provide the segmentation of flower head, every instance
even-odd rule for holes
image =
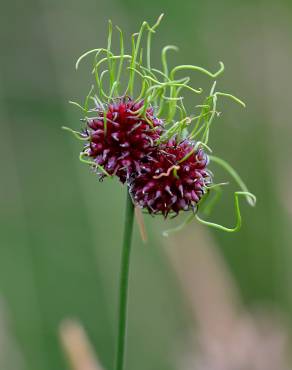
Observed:
[[[76,70],[83,59],[92,56],[93,60],[92,72],[95,82],[82,105],[71,101],[82,110],[85,126],[81,132],[66,128],[85,143],[80,154],[80,160],[98,171],[100,178],[116,176],[122,183],[126,184],[135,204],[151,214],[175,215],[182,211],[191,211],[188,221],[195,217],[201,223],[226,231],[237,231],[241,225],[241,218],[238,197],[244,197],[250,205],[255,205],[255,199],[237,173],[229,164],[220,158],[212,155],[207,156],[205,148],[212,152],[208,146],[211,129],[216,117],[220,115],[217,105],[219,97],[225,97],[234,101],[245,107],[244,103],[232,94],[216,91],[216,81],[212,82],[210,90],[204,95],[202,87],[195,88],[191,85],[190,72],[201,73],[212,79],[216,79],[224,72],[224,64],[219,61],[219,70],[212,72],[199,66],[188,64],[170,66],[168,62],[168,52],[178,50],[174,45],[166,45],[161,52],[161,69],[152,67],[151,52],[151,41],[162,18],[163,13],[152,27],[148,22],[143,22],[138,33],[132,35],[130,52],[126,51],[122,29],[116,27],[119,34],[119,47],[116,51],[112,44],[113,28],[110,20],[107,46],[90,50],[84,53],[76,62]],[[234,193],[236,224],[234,228],[227,228],[219,224],[201,219],[200,214],[208,215],[221,194],[221,186],[227,183],[215,184],[208,168],[209,159],[227,171],[240,189]],[[184,104],[184,95],[186,91],[191,92],[194,99],[192,112]]]
[[[122,182],[124,183],[129,175],[134,171],[139,172],[140,165],[139,163],[143,157],[153,150],[156,141],[159,137],[162,126],[162,120],[155,117],[152,106],[148,106],[145,118],[139,115],[139,111],[143,105],[143,101],[135,102],[129,98],[119,98],[119,99],[103,108],[99,106],[95,108],[96,117],[92,118],[88,118],[86,123],[87,125],[88,143],[85,145],[84,152],[90,157],[110,175],[117,175]]]
[[[149,156],[145,157],[141,166],[141,173],[133,173],[129,183],[130,192],[135,203],[142,208],[146,209],[152,214],[162,214],[165,218],[170,213],[178,214],[182,210],[187,211],[191,209],[195,212],[199,202],[203,196],[208,191],[208,187],[212,182],[210,173],[207,169],[208,161],[208,157],[202,148],[197,148],[194,142],[187,140],[178,143],[175,139],[171,139],[166,143],[161,145],[154,151]]]

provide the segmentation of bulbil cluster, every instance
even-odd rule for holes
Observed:
[[[86,130],[88,141],[85,145],[83,153],[92,158],[93,162],[103,167],[108,174],[117,176],[122,183],[127,182],[131,196],[136,205],[146,210],[151,214],[162,214],[165,218],[170,214],[177,214],[182,210],[187,211],[191,209],[196,212],[198,203],[206,192],[208,187],[211,183],[211,175],[207,169],[208,157],[202,148],[196,148],[196,143],[189,140],[178,141],[176,137],[164,142],[159,141],[164,132],[163,121],[155,116],[152,106],[147,107],[144,117],[140,114],[143,102],[135,102],[126,96],[108,105],[104,112],[100,107],[96,108],[96,117],[88,119],[86,123]],[[100,173],[101,178],[105,175]]]
[[[178,214],[180,210],[187,211],[191,209],[195,212],[199,202],[207,190],[212,181],[210,172],[207,170],[208,158],[205,152],[201,148],[196,150],[195,143],[187,140],[180,142],[172,139],[156,148],[148,158],[145,158],[143,165],[141,165],[142,172],[140,174],[134,173],[129,182],[130,192],[136,204],[148,210],[150,214],[161,214],[166,217],[170,214]]]
[[[140,162],[146,155],[152,151],[162,129],[162,121],[154,116],[153,108],[150,106],[145,113],[145,117],[141,117],[141,110],[143,102],[136,102],[127,97],[118,99],[114,102],[107,105],[106,110],[99,106],[95,108],[96,117],[87,119],[86,126],[86,131],[88,135],[88,142],[83,151],[90,157],[110,175],[116,175],[123,184],[132,172],[140,173]]]
[[[178,49],[172,45],[167,45],[161,49],[161,69],[153,68],[151,60],[151,41],[162,18],[162,14],[153,26],[144,21],[138,33],[132,34],[131,50],[126,53],[123,31],[118,27],[120,46],[114,52],[112,43],[113,27],[109,20],[109,26],[107,47],[94,49],[85,52],[76,62],[76,70],[84,58],[94,55],[92,73],[95,78],[95,82],[86,98],[83,106],[74,102],[85,114],[82,120],[85,124],[81,133],[68,128],[76,137],[85,143],[79,159],[90,165],[102,179],[108,176],[117,178],[126,185],[135,205],[153,215],[161,214],[165,217],[176,215],[181,211],[191,211],[189,219],[195,218],[201,223],[229,232],[237,231],[241,224],[241,219],[238,198],[244,196],[250,205],[255,205],[255,199],[237,173],[227,162],[213,155],[207,156],[205,150],[208,146],[210,131],[215,117],[220,116],[217,109],[218,97],[224,97],[232,100],[244,107],[244,103],[232,94],[216,91],[216,78],[224,72],[224,64],[219,61],[219,69],[213,73],[199,66],[187,64],[171,67],[168,63],[168,53]],[[234,193],[235,207],[237,222],[235,228],[227,228],[219,224],[203,220],[197,212],[199,205],[204,197],[204,207],[200,207],[200,213],[209,213],[219,198],[221,191],[220,187],[227,183],[214,184],[211,173],[208,169],[209,160],[222,167],[234,180],[240,190]],[[213,80],[210,91],[202,97],[203,89],[191,86],[189,72],[201,73]],[[189,91],[194,96],[201,96],[198,105],[193,104],[195,111],[188,112],[183,102],[185,91]],[[217,193],[212,197],[205,197],[210,193]]]

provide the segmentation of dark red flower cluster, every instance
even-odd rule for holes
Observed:
[[[146,119],[139,116],[139,110],[143,105],[143,101],[135,102],[128,98],[123,98],[114,103],[108,105],[105,112],[100,106],[96,110],[97,116],[87,121],[87,133],[90,141],[84,150],[96,163],[104,168],[108,174],[118,176],[120,180],[124,183],[129,175],[134,171],[139,171],[139,164],[142,158],[147,154],[152,151],[156,141],[159,137],[162,127],[162,121],[155,117],[152,106],[146,110]]]
[[[113,103],[109,104],[105,111],[99,106],[96,110],[97,116],[87,120],[86,132],[88,136],[88,142],[83,151],[97,163],[104,168],[108,174],[117,176],[123,184],[127,182],[131,196],[136,205],[149,211],[150,214],[162,214],[165,218],[170,214],[178,214],[180,210],[196,210],[198,203],[207,190],[212,181],[210,173],[207,169],[208,157],[202,149],[196,148],[194,141],[186,140],[179,142],[174,138],[165,143],[156,144],[163,131],[163,121],[155,117],[152,106],[147,109],[145,116],[141,116],[141,109],[144,101],[136,102],[128,98],[123,98]]]
[[[178,143],[174,139],[158,147],[156,151],[152,152],[151,157],[145,159],[142,167],[142,174],[133,174],[129,184],[130,192],[135,203],[141,207],[146,209],[152,214],[162,214],[165,218],[170,213],[178,214],[180,210],[196,210],[198,202],[206,192],[207,187],[211,182],[211,176],[206,167],[208,163],[208,158],[202,149],[195,150],[194,143],[186,140]]]

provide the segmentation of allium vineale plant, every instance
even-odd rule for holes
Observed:
[[[180,230],[184,225],[196,218],[200,223],[229,232],[237,231],[241,226],[241,217],[238,197],[244,197],[251,206],[255,205],[256,197],[250,193],[238,174],[226,161],[213,155],[211,149],[208,145],[210,130],[214,120],[220,114],[217,110],[217,101],[219,97],[229,98],[244,107],[244,103],[233,95],[216,90],[216,79],[224,70],[224,64],[220,61],[218,70],[213,73],[201,67],[193,65],[180,65],[170,68],[167,59],[168,52],[178,50],[175,46],[167,45],[161,51],[161,69],[154,68],[151,63],[151,44],[152,38],[162,18],[162,14],[153,26],[144,21],[139,31],[131,36],[131,52],[126,54],[123,33],[120,28],[116,27],[119,34],[120,48],[116,54],[112,47],[113,26],[110,21],[106,48],[99,48],[88,51],[78,59],[76,65],[76,70],[85,57],[93,57],[92,73],[95,82],[86,98],[83,106],[73,101],[83,112],[82,125],[80,132],[64,126],[84,143],[79,159],[90,166],[98,175],[100,180],[115,177],[128,189],[120,285],[119,322],[116,364],[116,370],[122,370],[124,362],[129,263],[134,206],[151,215],[161,215],[165,218],[174,216],[186,211],[188,215],[181,226],[163,233]],[[240,189],[234,193],[236,222],[234,227],[229,228],[202,218],[202,214],[209,215],[225,183],[215,183],[215,177],[209,169],[210,161],[224,168]],[[190,77],[182,75],[188,72],[196,72],[204,74],[213,80],[210,90],[207,94],[203,94],[203,89],[190,86]],[[190,91],[199,101],[192,112],[186,108],[183,101],[185,91]]]

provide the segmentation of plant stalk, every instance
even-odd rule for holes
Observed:
[[[132,236],[133,229],[134,211],[134,206],[131,197],[127,192],[126,208],[122,252],[120,275],[119,297],[118,320],[118,332],[116,354],[116,363],[115,370],[124,370],[124,363],[126,344],[127,316],[128,289],[129,281],[129,275],[130,259]]]

